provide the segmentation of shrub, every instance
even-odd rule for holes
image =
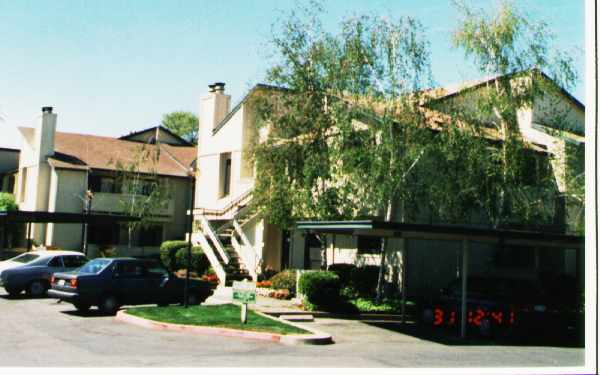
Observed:
[[[345,263],[340,263],[336,264],[333,264],[329,266],[328,270],[337,274],[340,279],[341,286],[345,286],[350,285],[352,272],[356,269],[356,265]]]
[[[286,289],[290,291],[290,294],[295,295],[296,291],[296,270],[290,269],[278,273],[269,280],[272,282],[272,288],[277,289]]]
[[[377,284],[379,273],[379,266],[364,266],[353,269],[350,273],[350,286],[356,291],[358,295],[363,296],[373,296],[376,292]]]
[[[192,271],[198,275],[202,275],[206,273],[206,272],[210,266],[210,262],[200,247],[193,247],[191,253],[191,264],[190,271]],[[185,248],[181,248],[176,252],[175,257],[175,265],[177,269],[183,269],[187,268],[187,245]]]
[[[0,211],[14,211],[18,210],[18,206],[16,202],[15,198],[12,194],[4,192],[0,192]]]
[[[312,272],[306,272],[301,275],[299,282],[299,290],[305,297],[307,305],[311,305],[317,308],[324,308],[326,309],[334,306],[340,302],[340,279],[334,272],[326,271],[316,271]]]
[[[166,241],[161,244],[160,251],[160,256],[161,260],[165,267],[171,271],[176,271],[180,269],[176,263],[176,255],[177,251],[188,246],[187,241]]]
[[[262,281],[269,280],[278,273],[277,271],[268,266],[258,275],[259,282],[260,281]]]

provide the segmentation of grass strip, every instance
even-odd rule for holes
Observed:
[[[186,309],[182,306],[152,307],[140,307],[127,309],[127,313],[138,317],[161,322],[187,325],[229,328],[249,331],[266,332],[280,334],[310,334],[311,332],[295,327],[273,319],[262,316],[248,309],[247,324],[242,324],[240,320],[240,314],[241,307],[233,304],[225,304],[223,305],[191,306]]]

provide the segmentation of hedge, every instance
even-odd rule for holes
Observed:
[[[329,271],[316,271],[312,272],[305,272],[300,276],[298,288],[300,293],[304,295],[306,304],[317,309],[328,309],[341,302],[340,295],[340,277],[333,272]]]
[[[160,251],[160,255],[162,263],[171,271],[176,271],[178,270],[175,257],[178,250],[183,248],[187,248],[189,242],[180,240],[178,241],[166,241],[161,244]]]
[[[272,283],[272,288],[277,289],[288,289],[292,295],[296,295],[296,270],[290,269],[278,273],[273,276],[270,280]]]
[[[4,192],[0,192],[0,211],[16,211],[18,208],[15,198],[12,194]]]
[[[165,267],[174,272],[187,267],[187,255],[188,241],[166,241],[161,245],[160,252],[160,257]],[[198,275],[202,275],[207,272],[208,268],[210,267],[210,263],[200,247],[192,247],[191,258],[191,266],[190,271],[196,272]]]

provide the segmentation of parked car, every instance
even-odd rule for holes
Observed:
[[[541,332],[551,330],[557,331],[568,328],[573,319],[576,307],[568,300],[557,298],[557,294],[543,287],[538,281],[531,279],[515,279],[500,277],[476,277],[468,277],[467,286],[467,328],[484,337],[499,335],[507,336],[519,333],[536,331]],[[421,308],[421,322],[430,326],[460,329],[461,310],[462,282],[458,278],[430,300],[424,303]],[[565,296],[571,293],[563,292]],[[571,295],[575,295],[574,289]]]
[[[50,280],[53,273],[73,270],[80,267],[85,264],[88,260],[83,253],[70,251],[35,251],[25,253],[5,261],[0,262],[0,284],[10,296],[15,296],[25,290],[27,294],[33,297],[39,297],[45,295],[50,286]]]
[[[48,291],[49,296],[72,303],[78,311],[86,311],[92,306],[97,306],[103,313],[114,314],[123,305],[156,304],[160,306],[176,303],[183,303],[185,279],[180,278],[169,272],[160,262],[130,258],[98,258],[88,262],[78,270],[73,272],[55,273],[52,279],[52,288]],[[192,305],[199,304],[207,299],[212,293],[213,288],[210,283],[191,279],[189,286],[188,303]]]

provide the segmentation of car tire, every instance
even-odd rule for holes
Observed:
[[[119,303],[116,297],[112,296],[113,295],[109,295],[103,297],[98,307],[103,314],[111,315],[115,315],[118,310],[120,307]]]
[[[35,280],[28,285],[27,290],[27,294],[31,297],[37,298],[41,297],[45,295],[48,289],[48,285],[44,282],[40,280]]]
[[[74,307],[76,308],[78,312],[86,312],[90,309],[91,305],[90,304],[80,303],[73,303]]]
[[[188,305],[198,305],[202,302],[201,301],[198,295],[194,294],[189,294],[187,298],[188,298]]]
[[[6,292],[8,293],[9,297],[14,298],[18,296],[21,292],[22,291],[18,289],[14,289],[5,287]]]
[[[493,331],[492,324],[491,320],[486,318],[486,319],[481,320],[481,324],[479,326],[479,332],[478,332],[480,336],[487,339],[492,338],[493,334]]]

